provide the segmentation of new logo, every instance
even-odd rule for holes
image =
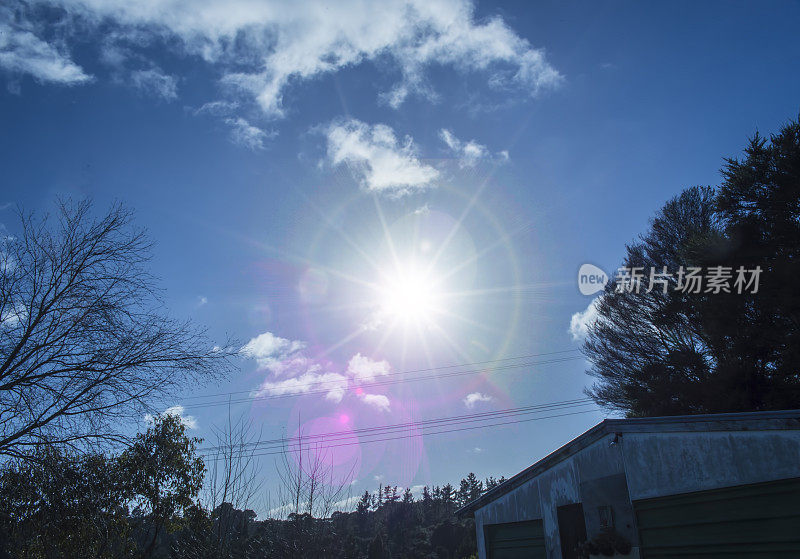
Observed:
[[[608,281],[608,276],[602,269],[592,264],[586,263],[581,266],[578,273],[578,284],[580,292],[584,295],[592,295],[602,290]]]

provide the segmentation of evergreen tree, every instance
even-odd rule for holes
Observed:
[[[479,498],[483,492],[484,487],[483,484],[477,477],[474,473],[469,473],[466,479],[467,485],[467,502],[475,500]]]
[[[589,326],[584,350],[592,364],[590,373],[599,380],[589,393],[601,405],[633,416],[785,409],[800,407],[800,298],[797,284],[800,273],[800,123],[792,122],[768,140],[756,135],[745,150],[743,159],[728,159],[719,191],[694,186],[668,202],[655,216],[647,233],[628,247],[624,267],[668,272],[665,293],[660,284],[654,289],[628,290],[611,281],[595,304],[598,318]],[[684,274],[690,267],[701,268],[702,288],[688,290]],[[715,290],[707,281],[713,270],[728,277],[724,290]]]
[[[358,503],[356,510],[359,516],[363,517],[369,512],[372,507],[373,503],[373,499],[368,490],[365,491]]]

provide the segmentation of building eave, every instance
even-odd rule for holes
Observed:
[[[786,410],[782,411],[750,412],[616,419],[608,419],[604,420],[527,468],[456,511],[457,516],[472,516],[475,511],[514,489],[609,434],[660,432],[685,432],[740,431],[785,429],[800,429],[800,410]]]

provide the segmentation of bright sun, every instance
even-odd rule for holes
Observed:
[[[412,265],[396,266],[391,274],[385,274],[383,283],[380,289],[380,304],[382,312],[389,318],[404,323],[419,323],[430,322],[439,311],[440,299],[440,294],[437,289],[437,281],[426,271]]]

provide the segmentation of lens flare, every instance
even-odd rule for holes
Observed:
[[[385,274],[385,278],[379,290],[381,311],[387,318],[404,323],[426,323],[432,321],[436,314],[440,311],[441,297],[437,289],[438,280],[425,270],[412,264],[399,264],[391,273]]]

